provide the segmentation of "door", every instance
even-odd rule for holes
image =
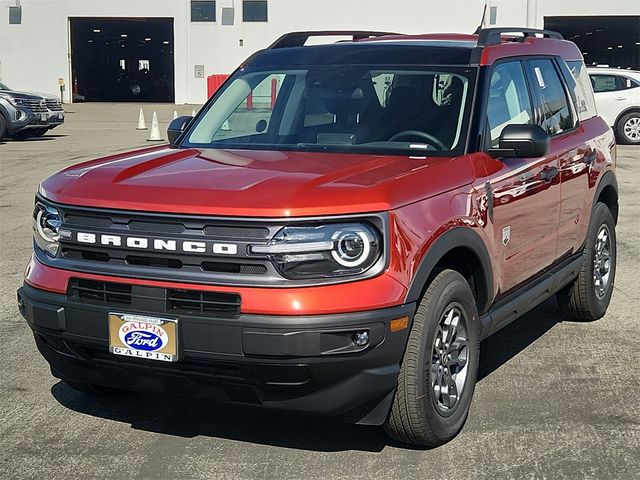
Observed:
[[[499,263],[498,270],[500,294],[507,293],[543,271],[552,264],[556,257],[557,234],[560,206],[560,187],[557,155],[553,153],[541,158],[501,158],[501,169],[490,176],[485,186],[492,203],[494,244]],[[508,124],[533,124],[537,121],[534,105],[528,87],[524,67],[522,61],[507,61],[494,65],[490,78],[489,98],[487,103],[488,147],[497,147],[502,129]]]
[[[631,83],[630,79],[625,78],[619,75],[609,74],[591,74],[591,81],[597,102],[598,113],[603,117],[610,126],[615,127],[615,121],[619,114],[626,108],[631,105],[631,100],[632,92],[630,87]]]
[[[598,144],[603,144],[605,140],[594,138],[593,131],[601,131],[601,120],[597,116],[595,102],[586,69],[582,61],[573,61],[566,63],[561,58],[556,58],[553,63],[565,88],[565,97],[568,101],[570,113],[575,120],[572,128],[552,134],[552,150],[558,154],[561,183],[561,197],[560,220],[558,235],[558,259],[565,258],[578,251],[582,247],[590,219],[593,191],[595,185],[594,180],[597,176],[597,162],[603,160],[598,153],[599,149]],[[532,68],[543,68],[543,76],[553,75],[553,71],[549,67],[549,60],[533,63]]]

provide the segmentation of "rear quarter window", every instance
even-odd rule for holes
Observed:
[[[575,126],[575,122],[563,84],[551,59],[535,59],[526,62],[527,68],[529,72],[532,94],[537,97],[541,108],[540,117],[538,123],[550,136],[556,135],[571,129]]]
[[[566,63],[575,83],[573,86],[573,91],[575,98],[576,110],[581,121],[591,118],[597,115],[597,111],[592,86],[589,75],[583,62],[581,61],[570,61]]]

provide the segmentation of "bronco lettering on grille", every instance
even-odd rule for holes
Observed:
[[[94,244],[106,246],[119,247],[125,246],[132,249],[149,249],[159,251],[179,251],[187,253],[206,253],[208,249],[206,242],[189,240],[181,241],[157,238],[134,237],[130,236],[124,237],[119,235],[107,234],[98,235],[94,233],[80,232],[76,232],[76,242],[86,244]],[[238,245],[230,243],[213,243],[211,249],[212,253],[220,255],[237,255],[238,251]]]

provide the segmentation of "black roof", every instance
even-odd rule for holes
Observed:
[[[254,66],[267,66],[276,67],[301,65],[445,65],[470,66],[471,56],[476,44],[468,41],[430,40],[408,40],[394,39],[362,42],[355,42],[335,43],[326,45],[306,46],[268,49],[258,52],[248,60],[247,64]]]

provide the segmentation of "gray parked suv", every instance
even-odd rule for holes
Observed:
[[[0,82],[0,140],[6,137],[20,140],[43,135],[48,131],[64,123],[65,114],[59,99],[51,95],[14,91]]]

